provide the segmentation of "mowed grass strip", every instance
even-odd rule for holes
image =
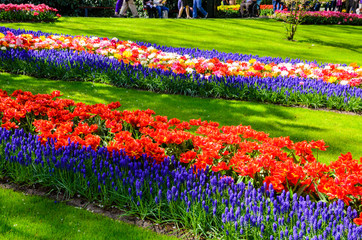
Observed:
[[[65,98],[70,98],[76,101],[89,104],[102,103],[106,104],[115,101],[121,101],[121,109],[133,110],[138,109],[152,109],[158,114],[187,121],[191,119],[199,119],[218,122],[222,125],[249,125],[255,130],[267,132],[273,137],[290,136],[293,141],[314,140],[322,139],[330,146],[326,152],[318,152],[319,161],[326,163],[336,160],[341,153],[351,152],[356,159],[362,158],[362,116],[300,108],[294,108],[268,104],[218,99],[207,99],[176,95],[158,94],[150,92],[130,89],[124,89],[102,84],[86,82],[75,82],[55,81],[44,79],[39,79],[22,75],[13,75],[6,73],[0,73],[0,88],[10,93],[17,89],[20,89],[34,93],[49,93],[55,90],[59,90],[63,93]]]
[[[31,30],[65,34],[107,37],[116,37],[122,40],[140,41],[175,47],[190,47],[210,50],[214,49],[225,52],[231,52],[264,56],[297,58],[312,61],[349,64],[355,62],[362,66],[362,26],[320,25],[300,25],[295,36],[296,42],[287,41],[284,23],[269,19],[201,19],[197,20],[179,19],[141,19],[97,18],[71,17],[62,17],[58,23],[1,23],[4,27],[19,28]]]
[[[69,240],[73,239],[80,240],[82,239],[87,240],[91,239],[96,240],[112,239],[119,240],[150,240],[154,239],[161,240],[176,240],[177,238],[158,234],[152,231],[111,219],[101,215],[92,213],[84,209],[79,209],[43,197],[26,195],[23,193],[15,192],[10,189],[4,189],[0,187],[0,239],[19,240],[29,240],[33,239],[50,240]]]

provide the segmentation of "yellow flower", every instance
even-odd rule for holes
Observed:
[[[237,75],[244,76],[245,73],[242,71],[240,71],[236,73],[239,74]]]
[[[267,64],[267,65],[264,66],[264,69],[267,71],[271,71],[272,69],[272,67],[271,66]]]
[[[46,38],[47,37],[43,36],[38,37],[43,41],[46,39]]]
[[[120,54],[115,53],[114,56],[114,58],[119,59],[122,57]]]
[[[252,63],[256,62],[256,59],[251,59],[250,58],[249,63],[253,64]]]
[[[62,35],[59,39],[60,41],[64,41],[64,37]]]
[[[332,83],[337,81],[337,78],[332,76],[330,78],[329,76],[328,82]]]
[[[128,50],[127,50],[123,52],[123,57],[124,57],[128,58],[132,56],[132,53]]]
[[[4,38],[6,36],[4,34],[0,33],[0,38]]]

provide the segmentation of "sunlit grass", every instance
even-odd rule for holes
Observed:
[[[171,240],[176,238],[157,234],[151,231],[105,217],[97,214],[93,214],[83,209],[77,209],[71,206],[42,197],[34,196],[30,196],[7,189],[0,188],[0,239],[23,240],[38,239],[47,240],[82,239],[87,240],[91,239],[97,240],[110,239],[125,240],[143,240],[148,239]]]

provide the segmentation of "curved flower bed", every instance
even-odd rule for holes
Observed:
[[[295,64],[285,63],[264,63],[251,58],[248,62],[229,60],[223,62],[216,58],[209,59],[205,58],[193,58],[188,55],[182,55],[171,52],[165,52],[151,47],[141,46],[130,41],[120,41],[114,38],[110,40],[95,37],[91,38],[78,36],[76,37],[57,35],[43,36],[37,37],[31,34],[14,35],[12,32],[7,32],[7,35],[0,35],[0,49],[5,50],[9,48],[18,48],[28,50],[37,50],[48,49],[69,50],[84,51],[90,53],[106,56],[134,66],[141,65],[150,68],[154,68],[171,71],[177,74],[195,73],[200,74],[206,77],[215,76],[220,77],[225,76],[268,77],[275,77],[279,76],[288,77],[310,78],[322,80],[327,82],[353,86],[362,86],[362,68],[356,64],[352,64],[348,66],[343,66],[339,64],[329,64],[322,66],[314,64],[299,63]]]
[[[21,128],[28,132],[39,133],[40,141],[45,144],[53,138],[55,149],[59,149],[73,142],[85,147],[89,146],[95,150],[101,146],[106,146],[110,154],[123,150],[129,156],[138,159],[144,156],[151,157],[160,164],[167,156],[172,156],[187,166],[196,170],[204,170],[208,168],[215,172],[220,172],[236,179],[253,179],[255,185],[260,186],[264,183],[268,185],[272,183],[276,191],[292,191],[303,195],[307,194],[313,199],[332,200],[337,198],[343,200],[346,204],[359,205],[362,197],[362,188],[359,184],[362,178],[362,166],[347,153],[328,166],[318,162],[312,151],[324,151],[327,147],[323,141],[311,141],[293,142],[288,137],[270,138],[265,132],[258,132],[247,126],[229,126],[219,127],[218,123],[192,119],[186,123],[176,119],[169,119],[165,116],[155,116],[153,110],[141,111],[122,111],[112,110],[120,107],[119,103],[88,105],[67,99],[55,99],[61,95],[56,91],[50,95],[44,94],[35,95],[17,89],[10,98],[6,92],[1,91],[0,108],[2,127],[9,129]],[[191,126],[196,126],[196,136],[190,132]]]
[[[188,170],[172,158],[156,164],[145,156],[137,161],[129,157],[123,152],[114,151],[111,158],[106,148],[99,148],[95,151],[90,148],[79,148],[77,144],[73,143],[57,150],[51,141],[46,145],[41,145],[38,137],[21,130],[10,131],[0,128],[0,170],[7,175],[11,176],[16,181],[31,183],[40,183],[49,187],[65,190],[69,195],[79,194],[92,201],[99,201],[102,205],[109,206],[113,204],[123,209],[127,209],[143,219],[148,218],[160,223],[171,221],[192,230],[194,234],[207,238],[230,239],[334,239],[338,240],[345,239],[357,240],[362,238],[362,228],[352,223],[352,218],[357,224],[360,220],[356,211],[346,207],[341,200],[328,205],[324,202],[314,203],[308,198],[285,192],[277,196],[272,187],[265,184],[259,188],[254,188],[252,184],[236,183],[231,179],[208,171],[199,171],[196,175],[192,169]]]
[[[315,11],[309,12],[309,11],[302,14],[303,20],[302,24],[332,24],[355,25],[362,25],[362,15],[359,14],[347,13],[328,11]],[[274,17],[278,20],[286,20],[290,12],[286,11],[276,11]]]
[[[4,21],[27,22],[36,22],[40,21],[47,22],[53,22],[62,16],[56,13],[59,11],[44,4],[35,5],[33,4],[19,4],[21,5],[13,4],[0,4],[0,21]]]
[[[325,68],[324,72],[329,74],[339,72],[339,76],[346,79],[346,76],[359,76],[361,68],[355,65],[349,67],[345,66],[318,65],[312,62],[303,62],[297,59],[286,59],[236,54],[228,54],[215,51],[202,51],[198,49],[171,48],[144,43],[136,43],[98,38],[71,37],[75,40],[71,42],[67,36],[48,37],[52,34],[20,30],[13,30],[6,28],[0,28],[0,32],[12,31],[15,35],[28,34],[39,37],[39,42],[27,43],[29,35],[24,35],[21,40],[20,45],[35,45],[42,50],[22,50],[16,46],[16,41],[1,48],[5,50],[0,51],[1,67],[8,71],[20,72],[41,77],[69,79],[77,79],[107,82],[117,86],[137,88],[163,92],[187,94],[192,96],[219,97],[287,104],[301,104],[313,107],[326,107],[358,112],[362,110],[362,89],[343,84],[348,82],[354,84],[360,81],[358,77],[347,80],[341,80],[341,84],[333,84],[318,80],[306,79],[294,76],[286,77],[281,76],[284,70],[294,66],[301,65]],[[264,70],[256,71],[255,68],[263,68],[273,66],[281,71],[277,77],[258,77]],[[248,76],[222,76],[235,70],[234,63],[239,64],[237,72]],[[63,44],[71,50],[62,51],[48,48],[54,48],[62,47],[63,42],[52,38],[63,38],[63,41],[70,41]],[[44,39],[53,39],[54,45],[47,45],[47,41],[41,42],[40,37]],[[92,46],[85,43],[87,39],[96,43]],[[180,60],[176,60],[171,56],[181,56]],[[4,36],[1,44],[8,43]],[[242,70],[248,67],[250,71]],[[231,65],[231,70],[227,67]]]

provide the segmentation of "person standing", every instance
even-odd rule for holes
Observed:
[[[187,19],[191,19],[189,12],[190,8],[188,2],[188,0],[179,0],[178,3],[178,7],[179,11],[178,16],[177,18],[181,18],[184,8],[186,11]],[[192,8],[191,9],[192,11]]]
[[[122,6],[123,0],[117,0],[116,7],[116,9],[114,11],[114,17],[119,17],[119,9],[120,11]]]
[[[138,14],[137,9],[135,5],[134,0],[123,0],[122,8],[121,9],[120,13],[120,17],[126,17],[126,15],[125,15],[128,8],[129,7],[131,11],[134,18],[138,18],[139,17]]]
[[[193,0],[193,17],[194,19],[197,18],[197,10],[199,10],[204,16],[204,18],[207,18],[208,14],[203,8],[202,5],[202,0]]]
[[[335,11],[336,5],[336,0],[330,0],[326,2],[325,7],[325,11],[329,10],[330,11]]]
[[[342,12],[343,1],[341,0],[337,0],[336,3],[337,10],[340,12]]]
[[[284,9],[282,0],[276,0],[276,10],[282,11]]]
[[[240,5],[240,9],[241,17],[244,17],[244,7],[248,13],[249,11],[249,7],[252,3],[252,0],[243,0]]]
[[[358,7],[359,3],[357,2],[360,0],[352,0],[352,2],[350,2],[351,6],[350,9],[350,13],[356,13],[356,11]]]
[[[122,4],[123,0],[117,0],[117,3],[116,4],[114,17],[119,17],[120,16],[119,13],[122,6]]]
[[[275,12],[276,10],[276,0],[272,0],[273,11]]]

